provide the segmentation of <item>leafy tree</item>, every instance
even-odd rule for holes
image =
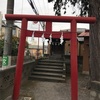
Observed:
[[[55,16],[56,15],[60,16],[61,14],[61,9],[65,10],[64,11],[64,15],[66,13],[67,9],[66,5],[67,6],[69,7],[69,4],[67,3],[71,2],[69,3],[75,7],[77,4],[78,9],[80,9],[80,15],[82,16],[86,16],[88,14],[89,8],[89,0],[55,0],[57,1],[53,0],[48,0],[48,2],[52,2],[55,1],[54,6],[54,8],[53,8],[55,12]],[[73,13],[75,13],[74,11]]]
[[[52,1],[56,2],[54,3],[54,7],[55,15],[56,15],[60,16],[61,14],[61,13],[62,6],[65,11],[67,11],[66,5],[68,4],[69,1],[73,6],[79,5],[80,13],[81,16],[91,16],[96,17],[96,21],[95,24],[91,24],[90,27],[90,38],[89,42],[90,52],[90,71],[91,81],[100,81],[100,71],[99,73],[100,69],[100,0],[52,0],[48,0],[48,2],[54,2]]]
[[[18,37],[13,37],[12,40],[12,48],[11,55],[13,56],[17,56],[18,51],[19,39]],[[4,55],[3,54],[4,43],[4,39],[0,39],[0,56]],[[28,48],[28,42],[26,42],[26,48]]]
[[[19,43],[19,38],[17,37],[13,37],[12,40],[12,50],[11,55],[13,56],[17,56]],[[28,48],[28,42],[26,40],[26,44],[25,47]]]

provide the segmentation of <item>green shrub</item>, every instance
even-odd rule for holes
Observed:
[[[17,37],[13,37],[12,40],[12,50],[11,55],[13,56],[17,56],[18,52],[19,40],[19,38]],[[0,39],[0,56],[4,55],[3,54],[4,43],[4,39]],[[28,48],[28,42],[26,42],[26,46],[24,47]]]

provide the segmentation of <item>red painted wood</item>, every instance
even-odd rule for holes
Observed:
[[[55,31],[56,32],[49,32],[49,33],[46,31],[34,31],[34,37],[41,37],[43,33],[45,38],[51,38],[49,37],[51,33],[52,34],[52,38],[60,38],[62,33],[62,32],[57,31],[59,32]],[[63,32],[63,35],[64,39],[71,39],[71,32]],[[28,31],[27,32],[26,36],[28,37],[32,37],[33,31],[26,30]]]
[[[21,80],[22,70],[23,62],[24,52],[26,36],[33,36],[32,35],[33,31],[26,31],[27,29],[27,20],[30,21],[46,21],[46,31],[42,32],[40,31],[36,31],[35,33],[35,37],[41,37],[44,32],[45,39],[46,37],[47,39],[50,35],[52,33],[52,37],[55,38],[60,38],[61,34],[61,32],[52,32],[52,26],[52,23],[50,22],[70,22],[71,24],[71,34],[69,33],[64,33],[64,38],[72,39],[71,40],[71,100],[78,100],[78,77],[77,60],[77,38],[76,29],[77,25],[75,24],[80,23],[93,23],[97,20],[96,19],[95,17],[77,17],[61,16],[48,16],[32,15],[27,15],[11,14],[6,14],[5,17],[7,20],[22,20],[22,26],[20,42],[18,54],[17,63],[15,78],[14,89],[13,96],[13,100],[17,100],[19,95],[20,86]],[[23,19],[24,18],[26,19]],[[26,32],[26,35],[25,34]]]
[[[25,40],[26,42],[26,33],[25,35],[27,28],[27,21],[24,17],[22,20],[22,29],[26,29],[25,30],[21,30],[21,34],[20,39],[18,51],[17,63],[15,77],[14,85],[13,96],[13,100],[18,100],[19,93],[20,89],[21,81],[23,66],[24,54],[25,42],[26,44]]]
[[[76,20],[77,23],[94,23],[96,19],[95,17],[79,17],[65,16],[50,16],[36,15],[26,15],[22,14],[24,15],[20,14],[6,14],[5,17],[7,20],[23,20],[21,19],[25,18],[29,21],[44,21],[57,22],[71,22],[72,20]]]
[[[78,100],[78,74],[77,61],[77,37],[76,28],[77,26],[75,25],[77,25],[75,20],[72,20],[71,25],[71,33],[72,31],[71,36],[71,100]]]
[[[47,20],[46,25],[46,32],[51,33],[52,31],[52,22],[48,22]]]

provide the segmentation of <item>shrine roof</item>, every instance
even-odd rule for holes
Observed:
[[[89,37],[89,30],[85,30],[85,31],[79,34],[78,37]]]

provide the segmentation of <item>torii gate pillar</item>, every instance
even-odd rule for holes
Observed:
[[[46,32],[51,33],[52,33],[52,22],[48,22],[47,20],[46,25]]]
[[[71,58],[71,97],[72,99],[70,100],[78,100],[78,91],[77,93],[78,89],[78,74],[77,61],[77,38],[76,27],[77,29],[76,24],[77,26],[76,20],[72,20],[71,25],[71,49],[70,47],[71,54],[70,52]]]
[[[52,22],[49,21],[49,23],[47,20],[46,25],[46,32],[51,33],[52,33]],[[48,44],[48,51],[49,57],[51,54],[51,47],[49,43]]]
[[[18,100],[20,87],[21,83],[22,73],[23,67],[24,53],[25,46],[26,42],[26,38],[27,26],[27,21],[24,17],[22,20],[21,33],[19,45],[18,51],[17,64],[16,63],[17,67],[16,65],[16,70],[14,84],[13,96],[13,100]]]

